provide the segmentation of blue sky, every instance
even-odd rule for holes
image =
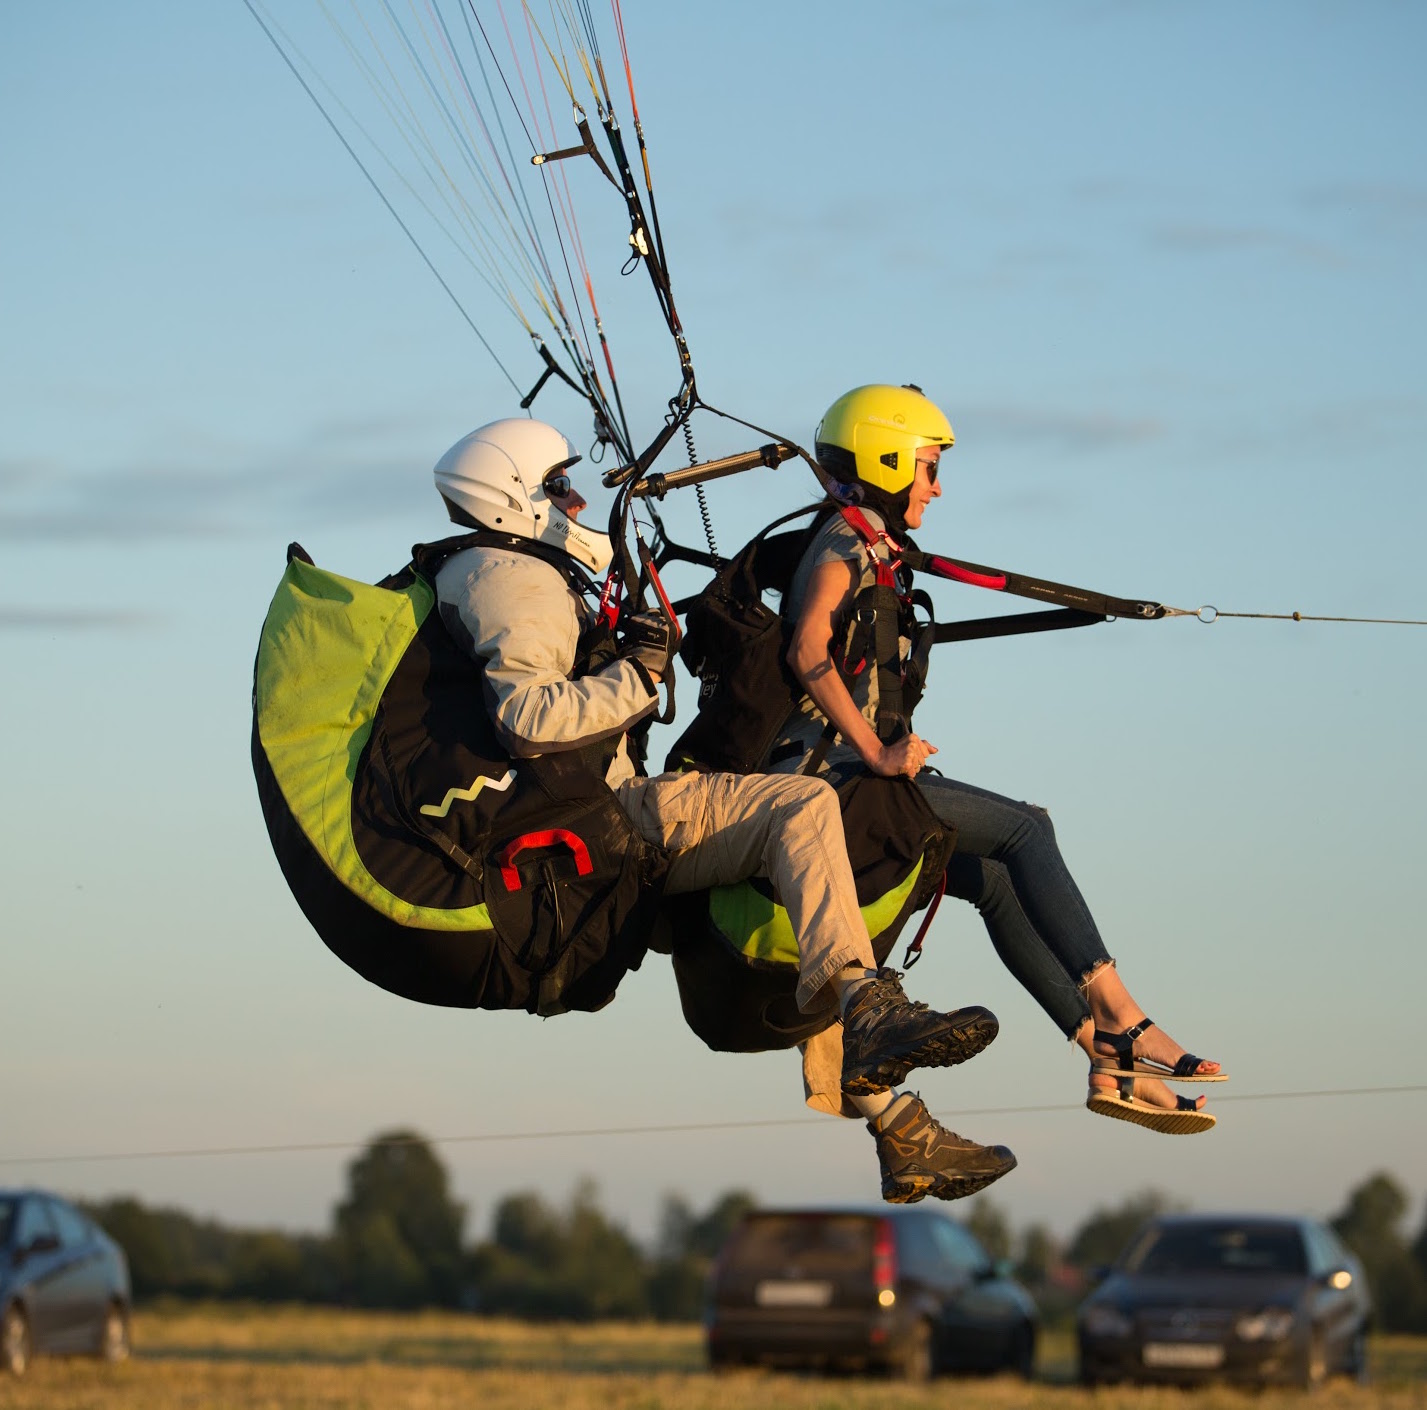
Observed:
[[[400,1123],[437,1136],[788,1117],[787,1128],[443,1147],[478,1228],[499,1192],[532,1185],[558,1198],[589,1173],[607,1205],[645,1230],[665,1189],[702,1199],[737,1183],[771,1199],[875,1199],[876,1159],[860,1126],[801,1116],[796,1060],[710,1055],[683,1029],[667,964],[652,957],[605,1013],[552,1020],[420,1009],[371,988],[327,954],[292,904],[267,846],[246,757],[251,653],[290,538],[345,575],[375,579],[446,527],[428,475],[441,451],[476,424],[513,411],[511,391],[241,6],[7,6],[0,18],[0,250],[0,640],[7,661],[3,743],[5,1157],[352,1140]],[[1186,606],[1423,618],[1424,274],[1423,11],[1412,5],[1094,3],[895,5],[728,3],[713,11],[627,0],[625,15],[677,297],[707,399],[805,441],[826,403],[857,382],[916,380],[949,410],[959,438],[922,543],[978,561]],[[1421,1221],[1427,1141],[1423,1094],[1262,1101],[1266,1094],[1415,1083],[1426,964],[1420,894],[1425,632],[1415,628],[1178,621],[946,649],[918,720],[951,775],[1044,804],[1125,978],[1153,1018],[1234,1073],[1213,1134],[1177,1144],[1081,1111],[1083,1066],[1000,967],[972,911],[945,906],[912,987],[918,998],[993,1006],[1003,1035],[975,1064],[923,1078],[922,1093],[960,1131],[1013,1146],[1022,1166],[995,1190],[1014,1218],[1070,1227],[1093,1205],[1153,1184],[1201,1207],[1264,1206],[1327,1212],[1372,1168],[1403,1178]],[[0,1165],[0,1175],[94,1195],[128,1190],[240,1221],[324,1223],[347,1153]],[[619,281],[623,219],[594,184],[582,189],[614,234],[588,249],[635,422],[651,435],[673,373],[642,284]],[[710,488],[725,547],[808,496],[806,477],[791,468]],[[479,307],[480,324],[523,384],[538,370],[515,323]],[[554,391],[537,408],[585,442],[588,415]],[[695,428],[708,456],[751,443],[707,419]],[[942,589],[947,616],[996,607],[968,589]],[[671,499],[669,524],[697,542],[694,505]]]

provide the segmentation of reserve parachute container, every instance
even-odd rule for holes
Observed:
[[[644,955],[659,905],[664,855],[641,839],[604,782],[605,748],[516,760],[498,742],[485,705],[482,665],[459,650],[435,611],[434,575],[445,558],[465,547],[488,543],[512,551],[547,553],[524,541],[484,532],[416,547],[409,567],[373,587],[318,568],[296,544],[263,624],[254,673],[252,759],[264,817],[282,871],[305,916],[331,951],[368,980],[409,999],[446,1006],[523,1009],[542,1015],[601,1008]],[[613,643],[583,638],[581,670],[597,666]]]

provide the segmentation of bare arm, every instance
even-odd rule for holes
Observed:
[[[885,746],[856,706],[832,659],[831,648],[837,621],[849,611],[856,593],[857,577],[852,563],[841,561],[822,564],[813,572],[788,652],[787,663],[816,705],[873,772],[888,777],[904,774],[912,778],[935,748],[913,733]]]

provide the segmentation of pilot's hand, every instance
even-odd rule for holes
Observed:
[[[875,774],[885,777],[905,776],[914,779],[925,764],[928,757],[939,750],[916,734],[909,733],[893,742],[882,745],[875,758],[869,761],[869,766]]]
[[[618,628],[619,653],[621,657],[638,660],[657,684],[670,673],[677,642],[675,634],[667,618],[661,612],[641,612],[621,615]]]

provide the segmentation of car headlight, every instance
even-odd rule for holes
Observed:
[[[1132,1320],[1116,1308],[1105,1304],[1098,1304],[1085,1309],[1081,1317],[1081,1329],[1090,1336],[1116,1337],[1125,1337],[1130,1335],[1133,1330]]]
[[[1238,1337],[1245,1341],[1280,1340],[1288,1336],[1292,1331],[1295,1319],[1293,1311],[1287,1308],[1276,1307],[1240,1317],[1234,1326]]]

